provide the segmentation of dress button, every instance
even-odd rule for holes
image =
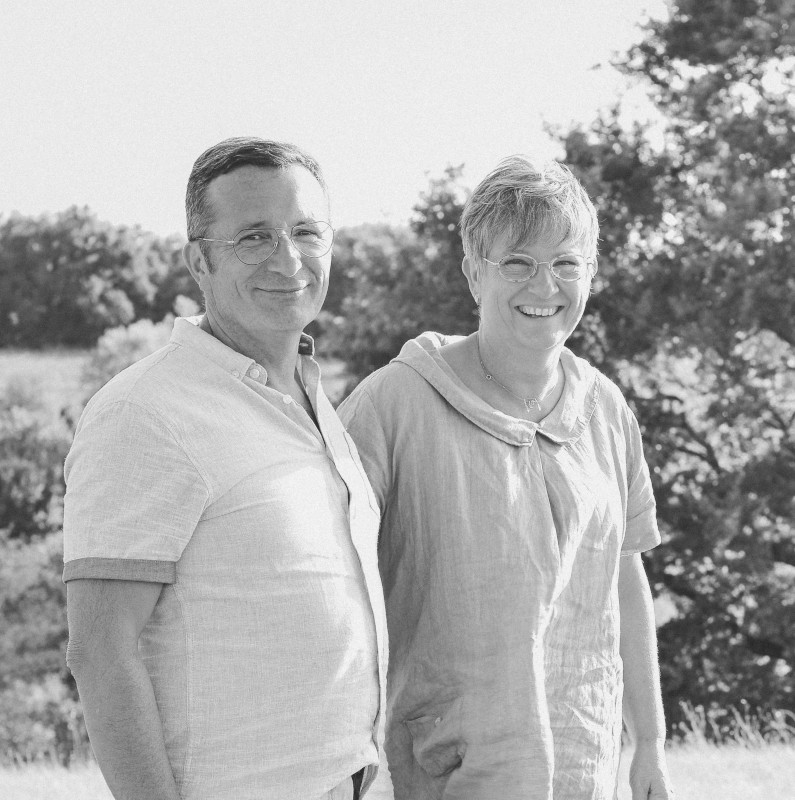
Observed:
[[[288,395],[284,395],[282,399],[283,403],[285,404],[289,404],[293,402],[291,397]]]
[[[258,378],[260,375],[260,370],[256,368],[252,368],[249,373],[252,378]]]
[[[240,376],[240,372],[237,370],[233,370],[232,373],[231,373],[234,378],[239,378]]]

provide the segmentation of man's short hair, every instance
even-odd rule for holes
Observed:
[[[187,184],[186,199],[187,234],[189,240],[206,235],[214,214],[206,194],[209,184],[217,177],[244,166],[249,165],[267,168],[284,169],[294,166],[304,167],[315,177],[327,196],[327,186],[319,164],[313,157],[293,144],[261,139],[256,137],[235,137],[224,140],[208,149],[198,157],[194,164]]]
[[[554,160],[536,161],[524,155],[514,155],[502,160],[478,185],[464,206],[460,226],[465,254],[470,257],[486,257],[496,237],[507,233],[511,249],[537,242],[558,244],[568,240],[582,248],[584,256],[596,256],[599,228],[595,208],[579,181],[566,166]]]

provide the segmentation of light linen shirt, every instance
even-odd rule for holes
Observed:
[[[617,584],[620,554],[644,551],[659,542],[654,502],[637,423],[616,386],[566,349],[561,356],[566,385],[557,406],[538,424],[502,414],[476,396],[458,379],[438,350],[451,339],[429,332],[406,344],[397,359],[364,381],[338,411],[355,440],[383,513],[379,547],[390,634],[386,751],[397,800],[613,800],[620,745],[622,685]]]
[[[139,650],[153,684],[173,773],[184,800],[310,800],[349,791],[351,775],[366,765],[365,788],[371,784],[377,770],[386,660],[386,639],[383,600],[377,568],[378,509],[356,452],[323,391],[309,336],[303,339],[298,360],[318,424],[288,396],[267,387],[267,370],[184,319],[177,319],[170,344],[118,375],[90,401],[79,423],[66,464],[64,580],[94,578],[154,581],[166,584],[139,640]]]

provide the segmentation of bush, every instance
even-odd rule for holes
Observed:
[[[3,623],[0,633],[0,688],[4,688],[16,680],[33,681],[43,679],[52,674],[59,674],[67,681],[71,680],[65,667],[65,653],[68,636],[66,614],[66,591],[62,579],[62,534],[57,532],[30,542],[0,536],[0,613]]]
[[[73,761],[84,761],[90,757],[91,751],[80,705],[57,675],[49,675],[40,683],[29,683],[18,680],[0,692],[0,763],[7,765],[45,760],[67,766]]]
[[[140,320],[130,325],[110,329],[101,336],[83,372],[83,384],[86,392],[84,398],[86,402],[109,380],[124,369],[168,343],[174,320],[173,316],[168,316],[159,323],[154,323],[149,320]]]
[[[0,397],[0,530],[10,538],[20,538],[25,540],[57,530],[62,521],[62,501],[64,490],[62,467],[70,442],[70,432],[64,418],[53,420],[32,389],[13,382]]]

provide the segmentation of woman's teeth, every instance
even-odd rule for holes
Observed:
[[[560,308],[559,306],[555,307],[541,307],[519,306],[518,309],[522,314],[529,316],[546,317],[554,315]]]

